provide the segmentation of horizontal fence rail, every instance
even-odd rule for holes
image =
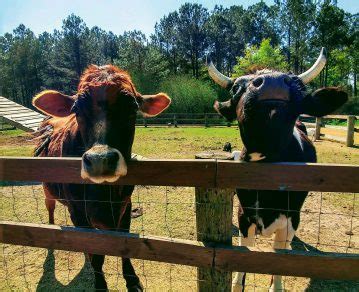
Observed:
[[[174,238],[147,236],[137,234],[72,227],[4,221],[0,221],[0,243],[9,244],[123,257],[185,265],[198,267],[198,276],[207,271],[206,281],[198,281],[198,287],[212,281],[213,287],[217,287],[215,283],[217,276],[229,275],[220,284],[220,288],[227,284],[225,291],[230,291],[231,271],[238,271],[273,275],[308,277],[322,279],[355,280],[359,279],[359,262],[357,254],[324,252],[315,249],[310,251],[282,250],[237,246],[232,246],[232,196],[234,188],[298,191],[359,192],[359,166],[354,165],[290,163],[245,163],[212,159],[196,160],[131,160],[128,165],[128,174],[113,184],[129,185],[182,186],[197,187],[195,192],[197,235],[197,241],[185,240]],[[34,158],[0,157],[0,181],[32,181],[88,184],[92,182],[80,178],[81,158]],[[215,230],[214,225],[222,227]]]
[[[286,275],[327,279],[359,280],[359,264],[358,255],[337,253],[313,252],[261,249],[250,247],[239,247],[208,244],[200,242],[170,238],[141,236],[137,234],[69,227],[63,227],[50,225],[8,222],[0,220],[0,243],[24,245],[25,241],[28,246],[107,255],[118,256],[192,266],[214,268],[221,270],[254,272],[264,274]]]
[[[230,161],[224,161],[211,159],[207,160],[148,160],[131,161],[128,166],[128,174],[113,184],[126,185],[186,186],[193,187],[220,188],[236,188],[270,190],[297,191],[355,192],[359,192],[359,165],[354,165],[303,163],[245,163]],[[0,181],[28,181],[90,184],[89,180],[83,180],[80,175],[81,165],[81,158],[66,158],[0,157]]]

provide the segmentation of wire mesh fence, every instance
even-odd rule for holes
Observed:
[[[45,291],[52,289],[83,290],[93,289],[93,271],[86,256],[81,253],[1,244],[0,250],[0,290],[33,290]],[[301,211],[301,222],[292,244],[292,249],[306,251],[318,250],[322,251],[359,254],[359,202],[358,195],[354,193],[340,193],[310,192]],[[142,208],[143,216],[132,219],[131,232],[146,235],[164,236],[171,239],[179,238],[193,240],[197,239],[195,188],[185,187],[159,187],[137,186],[132,196],[133,209]],[[45,206],[42,185],[10,185],[2,187],[0,191],[0,221],[6,220],[18,222],[41,223],[48,224],[48,214]],[[195,291],[198,283],[196,268],[192,267],[134,259],[133,263],[137,274],[146,290]],[[359,283],[351,281],[318,280],[296,277],[283,277],[284,288],[290,290],[320,289],[331,290],[355,290],[359,288]],[[104,265],[104,273],[110,290],[125,290],[125,282],[122,276],[121,259],[117,257],[107,256]],[[246,289],[250,291],[268,289],[272,276],[257,274],[247,274]],[[58,202],[55,211],[55,224],[71,227],[72,223],[67,208]],[[238,198],[233,196],[233,245],[238,245],[238,222],[237,218],[239,207]],[[255,245],[261,248],[270,248],[273,244],[273,237],[256,236]]]

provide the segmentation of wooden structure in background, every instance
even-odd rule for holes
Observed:
[[[315,127],[315,140],[319,140],[322,138],[332,141],[343,143],[348,147],[354,146],[354,138],[355,132],[359,132],[359,129],[355,129],[355,122],[359,117],[352,115],[345,116],[339,115],[330,115],[328,116],[316,118]],[[325,125],[324,122],[325,119],[329,119],[346,120],[347,122],[346,127],[340,126]],[[340,132],[344,135],[340,136],[324,133],[322,133],[322,128],[327,129],[332,129]]]
[[[10,100],[0,96],[0,115],[6,123],[18,128],[27,132],[31,132],[36,131],[41,122],[45,117],[45,116],[37,112],[23,106]]]

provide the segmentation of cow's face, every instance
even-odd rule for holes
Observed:
[[[223,102],[216,102],[214,106],[217,111],[229,120],[238,120],[241,136],[246,149],[246,154],[243,158],[247,161],[278,161],[282,152],[287,148],[293,136],[294,126],[297,119],[300,114],[307,114],[315,116],[323,116],[333,111],[343,104],[347,99],[347,94],[336,88],[326,88],[318,90],[312,94],[308,94],[305,87],[304,80],[309,80],[300,76],[267,70],[263,70],[254,74],[243,76],[233,80],[227,79],[222,75],[213,77],[217,81],[215,77],[222,78],[219,83],[230,90],[232,97],[229,101]],[[210,72],[211,76],[220,72],[216,71]]]
[[[135,130],[136,116],[138,109],[146,115],[154,116],[158,114],[169,106],[170,100],[166,95],[161,93],[153,96],[141,96],[135,89],[128,75],[114,66],[91,66],[84,74],[80,82],[78,93],[75,97],[67,96],[55,91],[46,91],[36,96],[33,101],[35,107],[52,116],[63,117],[74,115],[76,118],[78,129],[81,134],[85,151],[82,157],[82,165],[81,176],[97,183],[116,181],[120,177],[127,174],[127,166],[126,162],[130,159]]]

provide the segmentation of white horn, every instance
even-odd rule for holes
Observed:
[[[324,47],[322,47],[320,54],[318,58],[312,67],[303,73],[298,76],[302,81],[304,84],[308,84],[310,82],[316,77],[317,77],[325,66],[326,64],[327,59],[326,56],[326,51]]]
[[[209,74],[214,81],[222,87],[225,88],[227,88],[233,83],[232,79],[224,75],[217,70],[212,61],[211,60],[208,66],[208,70]]]

